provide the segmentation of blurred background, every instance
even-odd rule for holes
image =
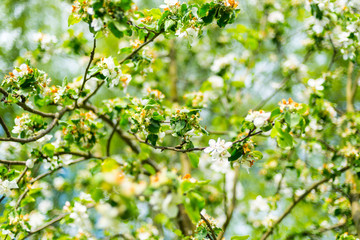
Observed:
[[[202,123],[214,135],[196,138],[195,145],[206,146],[209,139],[219,137],[236,137],[240,122],[250,109],[272,110],[282,98],[292,98],[296,101],[307,103],[309,95],[306,85],[308,78],[321,78],[329,69],[332,53],[328,48],[314,49],[316,45],[308,30],[310,14],[308,4],[298,0],[243,0],[238,4],[241,11],[234,23],[221,30],[216,24],[207,27],[199,38],[194,40],[158,38],[148,49],[153,57],[151,68],[147,73],[134,75],[127,94],[141,97],[148,87],[161,90],[165,95],[165,104],[187,105],[185,94],[201,91],[204,95],[205,108],[201,111]],[[92,46],[92,36],[84,22],[68,28],[67,19],[71,11],[72,1],[50,0],[1,0],[0,5],[0,78],[28,59],[36,67],[48,73],[54,84],[60,84],[66,78],[70,80],[81,78],[87,63]],[[267,223],[281,214],[297,191],[302,192],[313,176],[311,170],[322,166],[326,158],[321,152],[309,151],[320,147],[315,144],[309,147],[299,143],[295,150],[277,151],[275,140],[260,136],[254,139],[258,144],[258,149],[264,153],[264,159],[256,163],[249,171],[241,168],[236,191],[237,205],[225,237],[229,240],[232,235],[251,235],[253,239],[258,239]],[[205,210],[220,222],[226,221],[222,206],[224,188],[228,195],[231,200],[234,171],[230,169],[226,174],[211,170],[206,156],[201,156],[199,168],[190,170],[195,179],[211,179],[211,186],[204,190],[204,196],[211,207]],[[275,232],[273,239],[285,239],[285,233],[320,225],[327,226],[342,216],[330,217],[329,210],[320,203],[300,203]],[[61,209],[66,201],[78,195],[82,185],[81,179],[85,165],[79,165],[59,172],[54,178],[47,181],[52,208]],[[332,81],[326,83],[324,94],[329,101],[335,103],[338,113],[346,110],[345,90],[347,62],[340,57],[332,66]],[[99,38],[95,58],[113,56],[119,60],[125,56],[118,51],[130,45],[130,38],[116,39],[110,34],[108,38]],[[169,152],[164,153],[152,152],[145,146],[141,149],[161,164],[185,172],[189,171],[181,154]],[[0,114],[4,117],[10,128],[14,125],[13,119],[23,111],[19,107],[0,104]],[[93,104],[99,105],[104,98],[121,97],[125,94],[118,89],[102,88],[101,92],[91,100]],[[122,140],[115,136],[111,151],[120,158],[126,158]],[[139,9],[156,8],[164,2],[152,0],[135,0]],[[139,203],[140,219],[151,221],[149,217],[152,208],[143,203]],[[175,235],[164,226],[160,226],[166,239],[175,239]],[[323,234],[316,239],[335,239],[332,231]],[[176,142],[170,137],[166,137],[164,145],[174,146]],[[294,166],[303,165],[308,169],[302,173]],[[0,157],[5,157],[4,145],[0,145]],[[25,159],[28,153],[19,151],[19,157]],[[275,194],[281,184],[281,199]],[[276,205],[270,214],[268,203]],[[100,231],[96,233],[100,238],[104,233]],[[40,204],[45,199],[41,199],[35,204]],[[103,151],[99,145],[97,151]],[[355,107],[360,107],[358,100]]]

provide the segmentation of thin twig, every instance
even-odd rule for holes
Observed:
[[[17,184],[19,184],[19,183],[26,173],[28,169],[28,167],[26,166],[21,174],[17,180]]]
[[[132,139],[125,134],[121,129],[117,128],[115,128],[116,130],[115,129],[116,132],[125,143],[131,148],[134,153],[139,154],[140,152],[140,148],[136,145],[133,143]],[[93,105],[87,103],[87,104],[82,106],[82,108],[89,110],[90,110],[95,114],[101,119],[114,129],[114,124],[113,122],[108,116],[97,113],[99,112],[97,108]],[[157,172],[161,170],[160,169],[156,162],[148,158],[144,160],[142,160],[142,163],[146,163],[153,167]]]
[[[144,47],[153,41],[160,35],[164,32],[162,31],[159,32],[154,34],[154,36],[147,41],[145,42],[136,49],[126,57],[118,63],[120,64],[120,65],[124,63],[126,60],[130,59],[135,55]]]
[[[333,230],[346,226],[346,221],[345,221],[326,228],[321,228],[316,231],[312,230],[306,230],[302,232],[292,234],[286,237],[286,240],[292,240],[297,236],[303,237],[308,236],[315,236],[325,232]]]
[[[332,67],[333,63],[334,64],[337,53],[336,47],[335,46],[330,35],[329,34],[329,38],[332,48],[333,52],[331,60],[328,66],[328,71],[330,71]]]
[[[216,236],[214,231],[211,226],[211,225],[207,219],[201,214],[201,211],[200,214],[201,217],[204,221],[209,229],[212,236],[213,240],[216,240]]]
[[[36,229],[30,232],[23,238],[21,239],[25,239],[35,234],[52,225],[60,221],[68,215],[70,213],[66,213],[62,214],[50,221],[43,226]]]
[[[8,128],[7,127],[5,122],[1,116],[0,117],[0,123],[3,128],[6,135],[6,136],[10,138],[11,136],[11,134]]]
[[[82,86],[81,86],[79,94],[83,91],[84,88],[87,81],[87,75],[92,62],[94,58],[96,47],[96,39],[94,35],[93,46],[92,50],[90,54],[90,58],[84,74]]]
[[[145,30],[149,32],[151,32],[155,34],[157,34],[157,32],[151,29],[148,29],[150,28],[143,26],[145,27],[141,27],[135,24],[131,21],[129,19],[128,24],[133,26],[139,29],[141,29]]]
[[[279,219],[275,221],[273,225],[265,232],[261,238],[261,240],[265,240],[272,234],[275,227],[280,224],[285,217],[289,214],[290,214],[294,207],[306,197],[310,192],[318,187],[322,184],[327,182],[335,177],[334,174],[333,176],[327,177],[317,182],[312,185],[301,195],[291,203],[291,204],[279,218]],[[337,174],[339,174],[349,169],[350,167],[351,166],[347,166],[337,171]]]
[[[107,142],[106,152],[108,157],[110,156],[110,151],[111,141],[113,137],[120,122],[120,120],[118,120],[114,126],[112,131]]]

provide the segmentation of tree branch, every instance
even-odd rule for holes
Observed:
[[[146,145],[150,146],[155,149],[159,149],[163,151],[166,150],[185,153],[188,152],[198,151],[202,151],[207,147],[198,147],[186,149],[182,149],[178,147],[162,146],[153,145],[150,143],[144,140],[139,138],[136,134],[130,132],[136,139],[139,142]],[[262,132],[261,130],[257,132],[253,133],[255,129],[252,129],[248,134],[248,135],[241,139],[232,142],[233,145],[237,143],[242,142],[249,138],[249,137],[261,134]]]
[[[59,120],[69,109],[68,107],[64,107],[60,112],[56,113],[56,116],[45,130],[42,130],[38,132],[35,136],[27,138],[17,138],[13,137],[5,138],[0,138],[0,141],[9,141],[22,143],[26,143],[35,141],[41,138],[50,132],[55,127]]]
[[[222,240],[227,228],[228,227],[233,215],[236,205],[236,191],[238,179],[239,174],[239,170],[238,167],[234,169],[235,173],[235,175],[233,181],[232,196],[232,200],[229,208],[227,212],[226,213],[226,219],[222,227],[222,232],[220,232],[218,237],[217,240]]]
[[[26,165],[26,162],[24,161],[20,161],[4,160],[0,160],[1,165],[2,164],[13,165]]]
[[[265,240],[272,234],[275,227],[280,224],[285,217],[289,214],[290,214],[294,207],[306,197],[311,191],[315,189],[322,184],[329,181],[331,179],[335,177],[336,175],[335,176],[327,177],[315,183],[308,188],[305,192],[292,202],[292,203],[285,211],[280,217],[277,221],[275,221],[273,225],[265,232],[261,238],[261,240]],[[347,166],[337,171],[337,174],[342,173],[350,168],[350,166]]]
[[[32,108],[28,106],[23,102],[17,102],[16,104],[22,108],[26,111],[27,111],[31,113],[39,115],[43,117],[50,118],[55,118],[56,116],[56,114],[54,113],[48,113],[37,110]],[[4,89],[0,87],[0,93],[1,93],[6,97],[10,94],[4,90]]]

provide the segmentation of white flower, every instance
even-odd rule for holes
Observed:
[[[261,127],[265,125],[269,119],[271,115],[271,113],[269,112],[265,112],[261,110],[259,111],[254,111],[250,110],[248,114],[245,119],[245,120],[249,122],[253,122],[256,128],[257,127]]]
[[[33,168],[35,161],[35,159],[28,159],[26,162],[26,166],[29,168]]]
[[[82,200],[88,201],[92,201],[91,195],[83,192],[81,192],[79,198]]]
[[[74,225],[78,227],[83,230],[88,228],[88,227],[90,224],[89,217],[87,213],[87,207],[78,202],[75,202],[71,212],[69,216],[70,218],[74,219]]]
[[[138,235],[139,240],[146,240],[150,239],[151,235],[151,233],[147,232],[140,232]]]
[[[177,36],[180,38],[186,37],[187,36],[187,32],[185,31],[181,32],[181,29],[178,29],[175,34]]]
[[[339,41],[343,43],[349,41],[350,32],[340,32],[342,33],[338,34],[338,37]]]
[[[324,28],[322,25],[318,24],[314,24],[312,28],[313,31],[318,34],[322,33]]]
[[[284,15],[279,11],[273,11],[275,12],[271,12],[268,17],[268,21],[271,23],[275,23],[282,22],[280,23],[284,22]]]
[[[215,59],[212,66],[211,65],[211,70],[216,73],[219,72],[225,67],[229,65],[234,61],[235,57],[235,55],[231,53],[223,57]]]
[[[210,153],[210,155],[214,155],[223,153],[225,151],[232,146],[232,142],[224,142],[226,141],[219,138],[218,139],[216,142],[214,139],[210,139],[209,142],[209,147],[205,148],[204,151],[206,153]]]
[[[104,228],[102,229],[108,228],[114,225],[114,222],[118,214],[119,213],[117,208],[113,207],[108,203],[103,203],[105,204],[100,204],[96,207],[98,211],[101,216],[97,224],[99,228]]]
[[[300,63],[296,56],[292,54],[293,55],[290,55],[287,59],[282,65],[285,71],[289,71],[289,70],[293,71],[297,69],[299,67]]]
[[[10,181],[8,180],[4,180],[4,181],[0,179],[0,195],[10,196],[11,194],[11,189],[15,189],[19,187],[18,186],[15,180]]]
[[[91,24],[91,28],[92,26],[96,32],[101,30],[102,29],[104,25],[101,19],[97,18],[93,19],[93,20]]]
[[[26,134],[32,134],[33,131],[26,126],[27,125],[25,124],[30,122],[30,119],[29,114],[25,113],[23,113],[21,117],[19,116],[16,117],[14,121],[15,123],[15,125],[12,131],[12,133],[16,134],[20,134],[22,131],[27,130]]]
[[[351,23],[353,24],[347,26],[346,29],[351,32],[355,32],[356,31],[356,27],[355,23]]]
[[[49,50],[51,45],[55,43],[57,43],[57,39],[54,35],[46,34],[39,32],[37,33],[35,33],[33,37],[34,41],[35,41],[41,44],[40,45],[41,49],[45,50]]]
[[[308,85],[315,90],[320,91],[324,90],[324,86],[322,84],[326,81],[322,78],[320,78],[315,80],[313,79],[309,79],[308,81]]]
[[[92,8],[88,8],[87,11],[88,14],[90,15],[94,15],[94,9]]]
[[[15,234],[9,230],[2,229],[2,233],[3,235],[7,235],[11,238],[9,239],[14,239],[15,238]]]
[[[45,220],[45,216],[42,214],[38,212],[32,212],[29,216],[29,223],[31,227],[31,230],[34,230],[41,226],[44,222]]]
[[[266,227],[271,227],[276,219],[277,219],[276,215],[272,212],[270,212],[265,218],[262,222],[262,224]]]
[[[266,212],[270,210],[267,199],[264,198],[260,195],[258,195],[255,200],[251,200],[250,203],[250,209],[255,212],[262,211]]]
[[[160,5],[160,8],[168,8],[176,5],[179,1],[177,0],[164,0],[164,2],[165,4]]]
[[[223,88],[224,84],[224,82],[223,78],[217,75],[212,75],[214,76],[209,77],[208,81],[211,83],[212,87],[213,88],[217,89],[218,88]]]
[[[101,61],[106,64],[106,65],[109,70],[113,70],[115,69],[115,65],[114,61],[112,57],[107,57],[109,58],[105,58]]]
[[[228,149],[232,146],[232,142],[224,142],[226,141],[219,138],[218,139],[216,142],[214,139],[209,140],[209,147],[205,148],[204,151],[205,153],[209,153],[211,155],[212,159],[214,162],[218,161],[225,164],[228,162],[228,158],[232,155],[228,152]]]
[[[58,190],[62,188],[63,187],[65,183],[65,179],[62,177],[56,177],[55,179],[54,177],[53,183],[54,187]]]
[[[13,74],[17,77],[22,77],[27,74],[29,73],[28,68],[29,67],[25,64],[24,64],[20,65],[19,70],[16,70],[18,69],[13,70]]]
[[[47,199],[46,199],[44,200],[43,200],[39,203],[38,208],[41,213],[46,214],[49,210],[53,209],[53,202],[51,200]]]

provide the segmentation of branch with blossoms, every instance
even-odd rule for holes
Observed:
[[[196,151],[203,151],[208,147],[197,147],[185,149],[182,149],[182,146],[177,146],[173,147],[167,146],[161,146],[153,145],[147,141],[139,138],[135,133],[129,132],[131,134],[135,137],[135,139],[141,143],[145,144],[155,149],[159,149],[162,151],[168,150],[171,151],[180,152],[184,153]],[[261,130],[254,132],[257,129],[255,128],[253,129],[251,129],[246,136],[240,139],[236,140],[231,143],[231,145],[235,145],[236,143],[240,143],[245,141],[249,138],[253,136],[259,135],[260,134],[264,132]],[[210,145],[215,145],[215,141],[214,143],[212,140]],[[231,147],[229,143],[227,148]],[[220,144],[219,140],[218,138],[218,144]]]

